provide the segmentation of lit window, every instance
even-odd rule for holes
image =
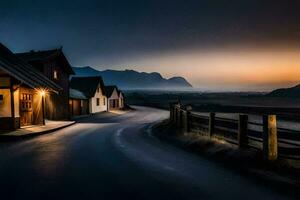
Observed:
[[[21,101],[20,99],[21,103],[21,110],[24,111],[32,111],[32,94],[28,94],[24,93],[22,95]]]
[[[54,79],[58,79],[58,73],[55,69],[53,75]]]

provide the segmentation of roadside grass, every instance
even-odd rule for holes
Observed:
[[[223,140],[215,138],[213,139],[194,133],[184,133],[176,128],[166,120],[161,123],[153,127],[153,134],[157,137],[192,153],[197,154],[209,160],[212,160],[217,162],[225,167],[243,174],[248,174],[249,177],[268,182],[269,185],[282,186],[281,191],[284,188],[289,189],[283,192],[291,193],[293,195],[300,195],[300,161],[296,161],[284,159],[281,158],[274,162],[267,162],[263,160],[262,152],[259,150],[248,148],[239,149],[236,145],[228,143]]]

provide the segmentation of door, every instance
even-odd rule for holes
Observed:
[[[112,100],[111,98],[109,101],[109,109],[113,109],[114,107],[113,108],[114,102],[113,98]]]
[[[29,93],[21,93],[20,98],[20,116],[21,126],[33,125],[33,112],[32,108],[33,102],[33,95]]]

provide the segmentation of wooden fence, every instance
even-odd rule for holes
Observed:
[[[172,103],[170,106],[170,121],[174,123],[179,128],[184,132],[193,132],[212,138],[220,138],[230,143],[237,145],[241,148],[248,148],[248,147],[262,150],[265,160],[275,160],[280,157],[300,160],[300,130],[296,130],[281,128],[277,127],[277,122],[276,115],[262,115],[262,123],[253,122],[248,120],[248,114],[235,114],[238,116],[237,120],[223,117],[218,117],[216,113],[206,113],[206,115],[193,112],[191,106],[183,106],[177,103]]]

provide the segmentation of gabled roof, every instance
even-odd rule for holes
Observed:
[[[43,61],[54,58],[59,57],[61,57],[64,61],[66,64],[66,66],[64,68],[65,71],[70,74],[75,74],[72,68],[72,67],[66,58],[61,48],[60,49],[56,49],[40,51],[32,51],[21,53],[16,53],[16,55],[22,59],[27,62],[38,61]]]
[[[29,86],[29,87],[36,88],[42,88],[51,90],[55,92],[57,92],[62,89],[62,88],[55,83],[50,80],[45,76],[33,68],[33,67],[16,56],[6,47],[1,43],[0,44],[0,69],[1,69],[13,77]]]
[[[121,90],[117,89],[118,94],[119,98],[122,93],[123,96],[123,92]]]
[[[118,93],[118,89],[117,86],[113,85],[109,85],[111,86],[105,86],[105,93],[107,98],[108,96],[108,98],[112,96],[114,90],[115,88]]]
[[[88,98],[94,97],[95,94],[98,86],[100,84],[101,89],[104,95],[105,93],[104,83],[101,76],[87,77],[75,77],[77,76],[73,77],[72,78],[70,82],[70,88],[75,89],[80,91]]]
[[[75,99],[79,99],[83,100],[84,98],[84,100],[88,99],[81,91],[74,89],[70,89],[69,92],[70,98]]]

